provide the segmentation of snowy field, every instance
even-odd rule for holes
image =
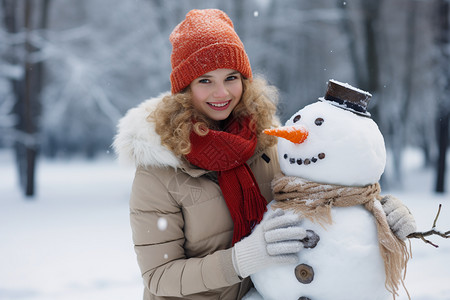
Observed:
[[[111,156],[91,161],[78,159],[49,161],[41,160],[38,165],[37,181],[37,196],[32,200],[24,199],[17,187],[17,176],[10,150],[0,150],[0,300],[81,300],[133,300],[142,298],[142,285],[132,246],[128,217],[128,198],[133,175],[133,169],[118,166]],[[450,239],[429,238],[440,247],[435,248],[416,239],[411,240],[413,257],[408,266],[406,285],[413,300],[450,300]],[[422,168],[420,156],[413,152],[407,152],[406,156],[404,190],[389,190],[407,204],[415,216],[420,232],[431,228],[439,203],[444,204],[436,228],[442,231],[450,230],[450,194],[436,195],[430,192],[433,188],[433,172]],[[402,290],[399,299],[408,299]],[[450,181],[447,177],[447,190],[450,190]]]

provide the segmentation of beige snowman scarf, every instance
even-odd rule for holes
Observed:
[[[402,271],[406,269],[406,265],[409,258],[409,253],[407,248],[405,242],[397,238],[392,232],[387,222],[386,217],[380,201],[380,187],[378,183],[362,187],[353,187],[316,183],[297,177],[291,177],[280,174],[272,180],[272,186],[276,201],[272,207],[290,210],[299,213],[306,218],[323,226],[332,223],[331,211],[332,207],[345,207],[363,204],[365,208],[372,213],[376,220],[378,235],[378,240],[381,254],[384,261],[386,277],[385,287],[394,295],[394,299],[397,294],[399,282],[403,284]]]

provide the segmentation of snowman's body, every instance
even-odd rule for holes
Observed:
[[[318,300],[374,300],[389,299],[393,296],[385,289],[385,269],[378,242],[376,223],[374,216],[361,205],[348,207],[335,207],[331,208],[332,224],[322,226],[305,218],[302,224],[305,229],[312,230],[321,238],[314,248],[304,249],[298,253],[299,261],[297,265],[282,265],[268,268],[250,276],[256,289],[251,291],[244,299],[289,300],[305,299]],[[279,138],[278,147],[281,171],[287,176],[301,178],[314,182],[354,187],[360,187],[376,183],[384,171],[386,156],[384,140],[378,127],[372,119],[342,108],[328,101],[322,100],[305,107],[291,117],[283,128],[289,132],[298,130],[306,132],[306,138],[297,139]],[[296,266],[302,264],[306,265],[314,271],[314,277],[310,283],[301,282],[295,272]]]
[[[360,206],[332,209],[333,224],[324,228],[317,224],[305,219],[303,225],[305,229],[313,230],[321,239],[314,248],[304,249],[298,253],[299,259],[298,265],[282,265],[269,268],[252,275],[251,278],[257,291],[253,291],[246,299],[283,300],[309,299],[314,300],[349,300],[353,299],[364,300],[381,300],[390,299],[391,295],[385,288],[385,274],[383,261],[380,255],[374,218],[366,209]],[[295,274],[295,268],[301,264],[306,264],[314,270],[314,279],[309,283],[305,284],[298,281]]]

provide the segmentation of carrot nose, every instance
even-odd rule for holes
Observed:
[[[284,127],[269,129],[262,131],[266,134],[283,138],[288,140],[294,143],[299,144],[305,141],[308,136],[308,132],[305,127],[293,126],[286,126]]]

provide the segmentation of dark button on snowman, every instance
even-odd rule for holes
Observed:
[[[256,288],[243,299],[289,300],[306,299],[314,300],[391,299],[397,289],[402,271],[406,264],[407,257],[404,246],[390,231],[380,200],[380,188],[378,182],[385,168],[386,154],[383,136],[367,110],[371,94],[340,82],[330,79],[325,97],[301,109],[290,118],[283,127],[266,130],[267,134],[278,136],[278,152],[282,174],[276,177],[272,184],[275,197],[270,206],[286,210],[303,218],[303,225],[309,235],[304,241],[304,249],[298,253],[299,261],[296,265],[281,265],[268,268],[250,276]]]

